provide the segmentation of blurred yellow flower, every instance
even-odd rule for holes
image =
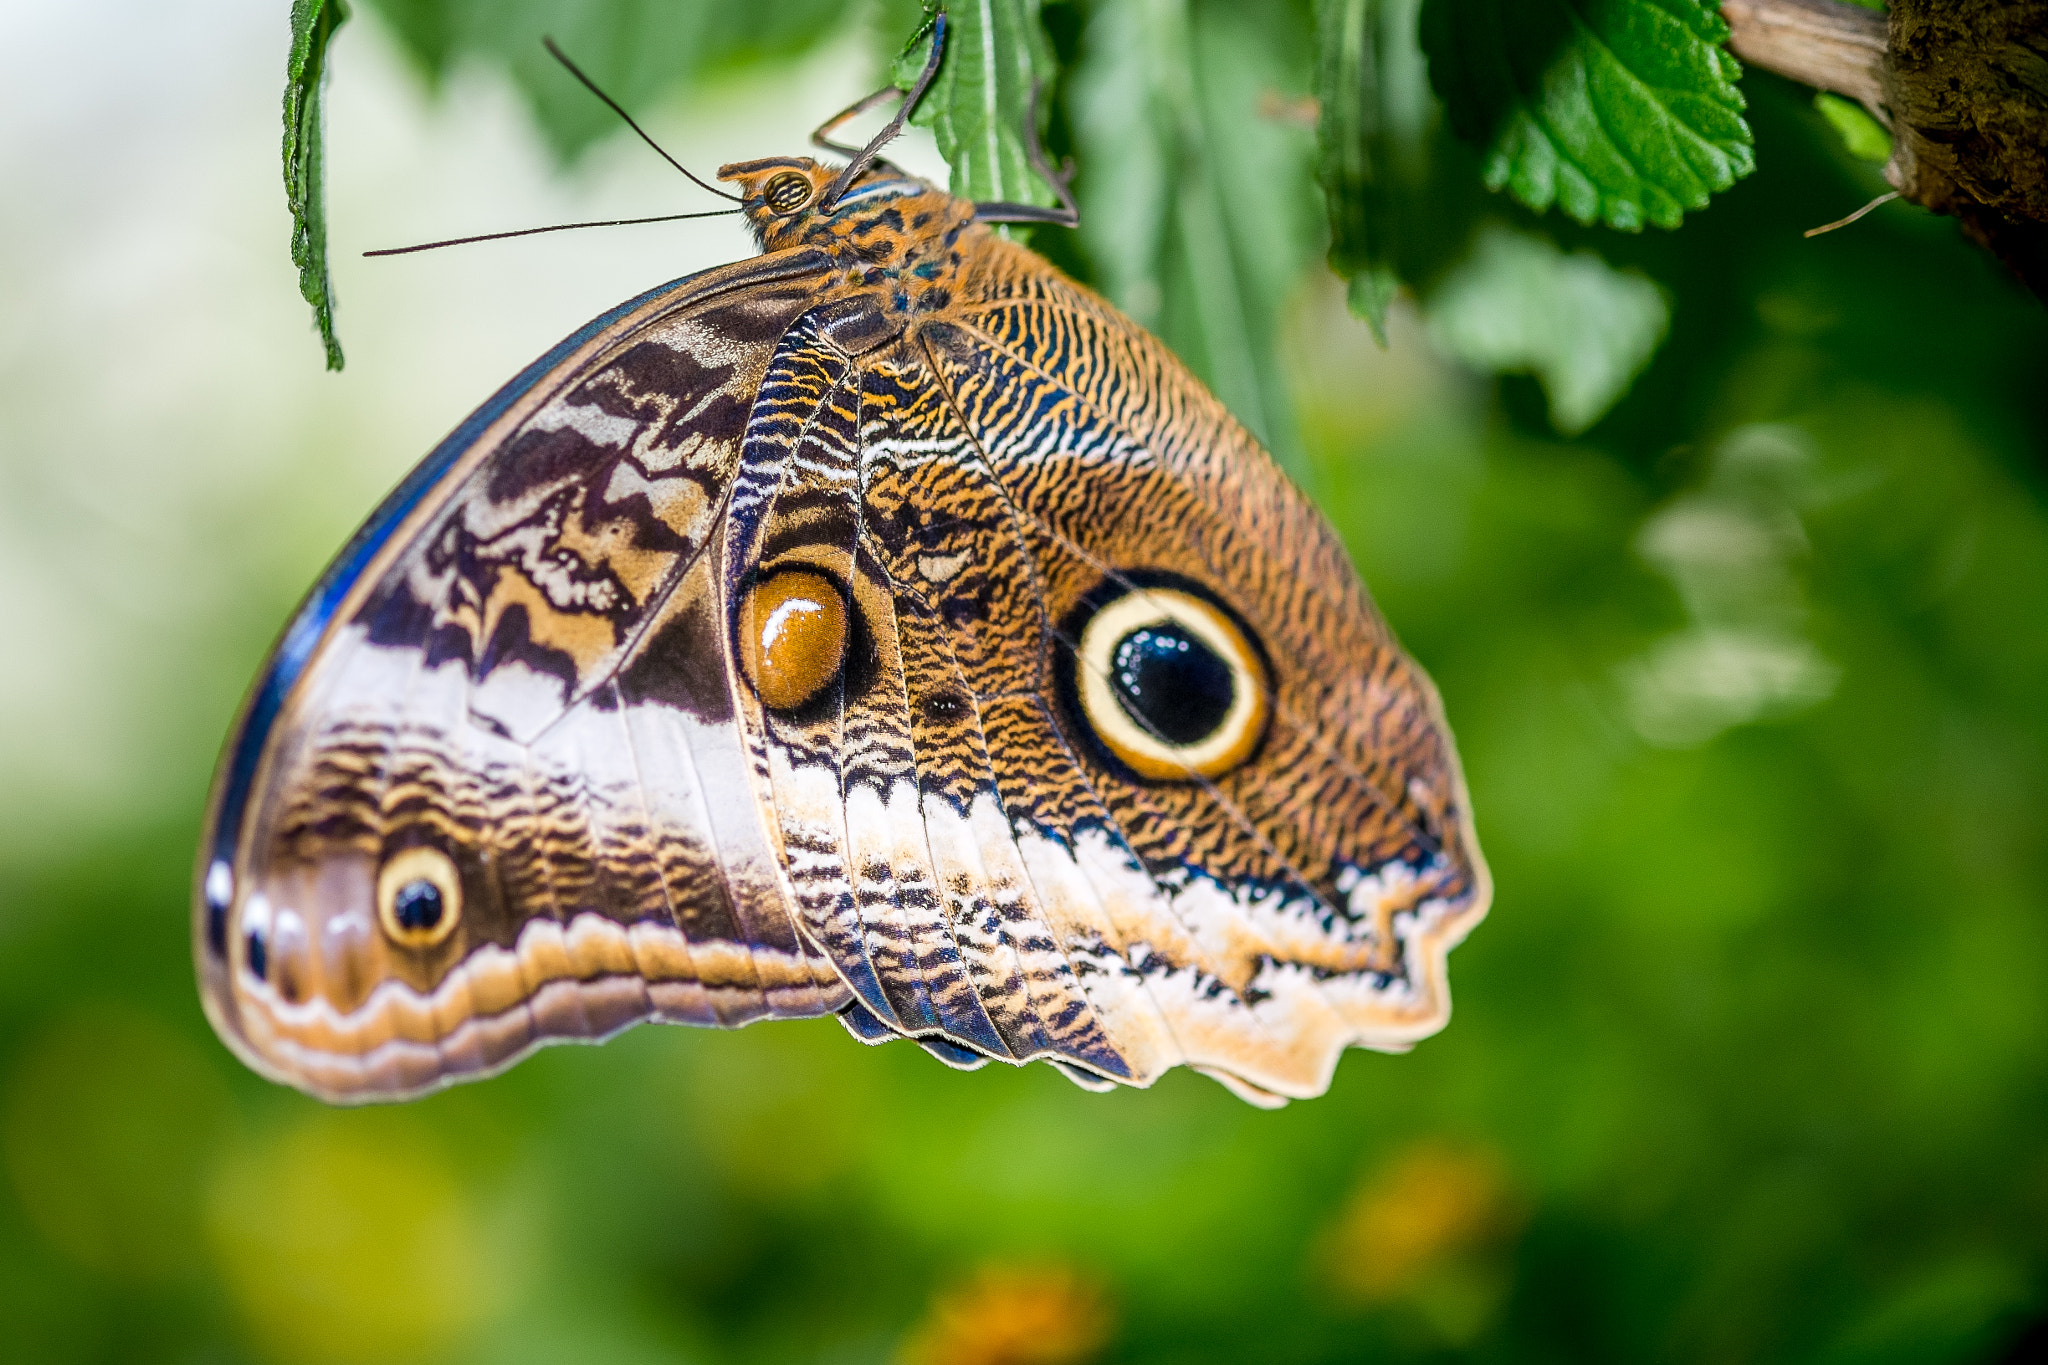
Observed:
[[[1352,1192],[1338,1217],[1317,1244],[1317,1268],[1343,1298],[1360,1305],[1379,1305],[1410,1295],[1436,1273],[1475,1252],[1486,1250],[1512,1234],[1520,1220],[1520,1209],[1497,1158],[1486,1151],[1428,1138],[1410,1145],[1367,1176]]]
[[[898,1355],[899,1365],[1081,1365],[1097,1358],[1110,1336],[1113,1316],[1099,1286],[1066,1266],[1004,1267],[989,1266],[964,1283],[936,1295],[924,1319],[907,1336]]]

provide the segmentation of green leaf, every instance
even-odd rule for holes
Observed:
[[[1277,353],[1281,315],[1320,247],[1313,179],[1313,137],[1301,122],[1278,113],[1310,67],[1311,33],[1293,5],[1212,0],[1123,0],[1098,8],[1084,33],[1070,101],[1080,168],[1081,240],[1104,291],[1133,318],[1155,331],[1298,478],[1306,472],[1285,372]]]
[[[1439,349],[1481,370],[1534,373],[1546,392],[1553,424],[1565,435],[1577,435],[1599,420],[1624,393],[1663,340],[1669,324],[1669,305],[1662,289],[1637,270],[1616,270],[1589,250],[1567,256],[1548,240],[1492,223],[1479,233],[1472,256],[1439,285],[1426,302],[1428,334]]]
[[[322,93],[328,46],[349,13],[343,0],[294,0],[290,17],[292,37],[284,99],[283,171],[292,223],[291,257],[299,272],[300,293],[312,307],[325,352],[327,369],[337,371],[343,368],[343,355],[334,326],[334,297],[328,270],[324,191]]]
[[[1670,229],[1753,168],[1752,139],[1737,86],[1740,65],[1721,48],[1728,28],[1717,12],[1694,0],[1425,0],[1422,35],[1433,83],[1459,136],[1484,150],[1484,180],[1540,212],[1555,204],[1576,220],[1635,232],[1647,223]]]
[[[1324,192],[1331,241],[1327,258],[1331,269],[1348,282],[1347,298],[1353,312],[1368,322],[1381,346],[1386,345],[1386,310],[1399,283],[1389,259],[1393,218],[1387,162],[1390,156],[1382,97],[1380,21],[1382,0],[1316,0],[1318,180]]]
[[[966,199],[1045,205],[1056,203],[1054,191],[1030,166],[1024,129],[1036,112],[1042,130],[1045,102],[1056,78],[1056,65],[1041,21],[1039,0],[967,0],[947,9],[947,43],[937,75],[912,116],[911,123],[930,129],[951,171],[950,192]],[[906,91],[914,84],[928,58],[935,11],[931,11],[894,66],[894,82]],[[1038,110],[1032,110],[1034,83],[1039,87]]]
[[[1815,107],[1840,137],[1848,153],[1857,159],[1881,164],[1889,160],[1892,152],[1891,134],[1859,104],[1839,96],[1820,91],[1815,97]]]

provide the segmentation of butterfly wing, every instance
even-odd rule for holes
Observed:
[[[1322,1091],[1343,1046],[1403,1047],[1445,1020],[1444,954],[1485,910],[1488,887],[1437,697],[1376,615],[1333,533],[1214,399],[1147,334],[1022,250],[988,240],[976,299],[919,321],[898,296],[832,290],[822,259],[794,249],[664,287],[598,321],[507,387],[402,485],[314,592],[259,684],[217,784],[194,933],[209,1013],[257,1068],[329,1098],[395,1097],[500,1067],[548,1039],[600,1037],[643,1018],[714,1024],[836,1011],[865,1040],[910,1036],[953,1065],[1046,1058],[1084,1085],[1147,1084],[1175,1064],[1194,1064],[1260,1104]]]
[[[876,689],[890,695],[899,761],[867,776],[867,804],[925,823],[914,877],[941,889],[937,903],[879,893],[901,864],[852,849],[852,814],[835,864],[864,868],[875,893],[816,928],[844,969],[850,948],[831,944],[832,924],[860,922],[884,989],[859,992],[862,1037],[928,1031],[992,1057],[1058,1059],[1078,1076],[1144,1084],[1183,1061],[1213,1074],[1256,1103],[1321,1093],[1344,1046],[1402,1049],[1446,1021],[1445,955],[1483,914],[1491,892],[1438,697],[1377,616],[1333,531],[1221,406],[1149,335],[1024,252],[995,243],[990,297],[865,360],[860,429],[862,575],[892,652]],[[1154,649],[1179,619],[1211,630],[1217,656],[1239,650],[1239,701],[1209,738],[1243,727],[1232,745],[1167,733],[1181,718],[1111,704],[1097,626]],[[956,959],[981,1000],[945,1006]],[[905,1002],[887,983],[937,971],[927,993]],[[873,958],[873,942],[902,941],[901,958]],[[870,904],[924,925],[905,934]]]
[[[713,1023],[826,1012],[844,1003],[846,988],[791,921],[774,831],[757,808],[727,660],[719,653],[717,543],[755,399],[776,342],[817,291],[821,259],[792,250],[666,285],[599,319],[521,375],[444,442],[381,507],[310,596],[257,684],[215,784],[195,911],[195,951],[208,1010],[222,1036],[259,1070],[331,1099],[393,1097],[498,1068],[550,1038],[597,1038],[644,1018]]]

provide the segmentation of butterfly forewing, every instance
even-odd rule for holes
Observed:
[[[331,1097],[401,1094],[501,1065],[548,1037],[598,1037],[643,1017],[715,1023],[835,1009],[845,989],[788,917],[776,848],[756,812],[731,805],[753,785],[723,654],[699,647],[723,600],[706,551],[721,528],[742,439],[773,346],[815,292],[816,257],[789,253],[668,287],[516,383],[440,451],[441,481],[374,545],[355,580],[311,602],[292,632],[322,631],[279,714],[252,718],[230,751],[256,750],[255,782],[235,810],[227,782],[216,794],[217,854],[200,904],[200,961],[216,1023],[261,1068]],[[413,845],[434,848],[456,868],[461,902],[443,939],[409,949],[382,932],[377,869]]]

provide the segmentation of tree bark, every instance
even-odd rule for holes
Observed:
[[[1957,218],[1968,235],[1999,258],[2048,303],[2048,0],[1892,0],[1889,16],[1838,0],[1724,0],[1722,12],[1730,27],[1729,49],[1748,63],[1859,101],[1891,129],[1895,145],[1885,176],[1908,200]]]
[[[1999,257],[2038,295],[2048,302],[2048,0],[1893,0],[1885,69],[1887,100],[1893,115],[1894,153],[1886,174],[1904,197],[1957,218],[1972,238]]]

